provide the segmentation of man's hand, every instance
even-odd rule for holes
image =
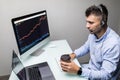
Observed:
[[[75,53],[71,53],[70,56],[72,61],[76,56]]]
[[[76,73],[76,75],[80,67],[73,62],[74,61],[68,62],[60,61],[61,65],[63,71],[71,73]]]

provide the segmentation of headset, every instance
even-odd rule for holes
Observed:
[[[106,23],[105,22],[103,18],[105,18],[103,16],[104,12],[103,14],[103,10],[100,4],[99,6],[97,6],[100,11],[102,14],[101,26],[102,26]]]

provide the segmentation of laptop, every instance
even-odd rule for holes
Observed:
[[[13,71],[19,79],[20,80],[55,80],[55,78],[47,62],[44,62],[37,64],[25,67],[24,66],[20,59],[15,52],[16,51],[13,51],[12,62],[12,69]]]

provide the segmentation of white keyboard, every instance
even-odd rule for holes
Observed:
[[[60,59],[61,55],[56,57],[55,56],[56,63],[57,63],[60,70],[61,71],[63,71],[60,64]],[[78,65],[80,66],[80,64],[77,59],[72,60]]]

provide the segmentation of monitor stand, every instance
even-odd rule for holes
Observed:
[[[38,56],[44,52],[46,50],[42,49],[39,49],[34,52],[29,55],[31,56]]]

